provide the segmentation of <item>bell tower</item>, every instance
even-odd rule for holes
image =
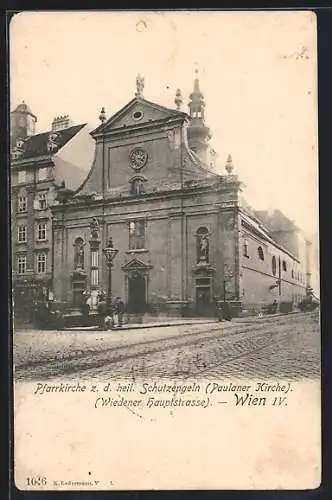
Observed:
[[[190,101],[188,105],[191,120],[188,129],[188,141],[190,149],[200,156],[201,160],[205,163],[208,161],[207,152],[209,146],[208,143],[212,136],[209,129],[205,123],[205,107],[204,96],[199,87],[198,71],[195,69],[194,89],[190,96]]]
[[[24,101],[17,106],[15,110],[11,112],[11,143],[15,146],[18,139],[25,139],[30,136],[35,134],[36,128],[37,117],[32,113],[28,105]]]

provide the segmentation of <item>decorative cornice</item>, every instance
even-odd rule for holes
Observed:
[[[228,201],[224,201],[216,203],[215,205],[218,209],[222,211],[225,209],[234,208],[238,208],[239,206],[239,201],[237,200],[226,200]]]
[[[192,267],[192,273],[198,275],[198,274],[203,275],[212,276],[215,272],[216,270],[214,266],[207,264],[196,264],[196,265]]]
[[[180,126],[186,118],[185,116],[176,116],[174,117],[167,117],[157,120],[152,120],[148,122],[139,123],[135,123],[128,125],[124,125],[121,127],[102,131],[94,133],[93,136],[97,141],[101,142],[107,138],[130,134],[141,131],[146,132],[150,130],[156,131],[156,129],[164,127],[165,131],[173,128],[177,125]]]
[[[99,200],[93,200],[92,195],[87,195],[84,197],[73,197],[66,202],[66,210],[70,209],[85,208],[88,204],[91,209],[101,207],[105,207],[114,205],[118,205],[144,203],[144,204],[148,201],[153,201],[178,198],[190,198],[193,193],[202,194],[208,194],[217,192],[221,194],[229,191],[229,186],[222,183],[218,180],[210,181],[202,180],[201,182],[197,181],[197,185],[193,186],[183,186],[182,188],[179,182],[173,189],[163,190],[158,190],[151,192],[147,192],[141,197],[134,197],[128,193],[127,195],[122,194],[121,196],[112,196]],[[56,212],[62,209],[61,204],[52,206],[52,211]]]
[[[50,165],[50,166],[54,166],[52,155],[41,155],[41,156],[25,158],[20,159],[11,161],[11,168],[14,169],[18,169],[18,168],[37,164],[42,163],[46,163]]]

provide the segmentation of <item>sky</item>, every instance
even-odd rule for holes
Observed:
[[[139,72],[145,79],[144,98],[175,109],[175,90],[180,87],[184,100],[182,110],[186,112],[190,93],[193,88],[194,70],[197,69],[206,104],[206,121],[212,132],[211,144],[218,154],[218,170],[223,174],[227,156],[231,153],[236,173],[245,184],[244,196],[255,209],[280,209],[302,229],[318,249],[318,173],[316,18],[311,12],[239,12],[86,12],[25,12],[14,15],[10,25],[10,91],[11,109],[24,100],[38,118],[37,132],[48,130],[55,115],[69,114],[75,123],[87,123],[97,127],[100,110],[104,105],[108,118],[134,97],[136,76]]]

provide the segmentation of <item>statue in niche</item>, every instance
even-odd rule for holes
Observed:
[[[79,246],[77,254],[77,266],[75,267],[82,269],[84,268],[84,251],[83,246]]]
[[[99,224],[98,220],[94,217],[91,222],[90,225],[90,230],[92,239],[93,238],[98,238],[99,236]]]
[[[83,238],[77,238],[74,245],[75,249],[74,254],[74,265],[75,269],[79,270],[83,270],[84,268],[84,243],[82,239]]]
[[[208,232],[206,228],[200,228],[197,233],[198,246],[197,247],[197,262],[203,264],[207,264],[209,261],[209,245]]]

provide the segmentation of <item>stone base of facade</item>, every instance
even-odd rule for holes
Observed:
[[[182,301],[178,300],[180,301],[169,301],[166,303],[168,316],[173,317],[181,317],[186,316],[187,309],[188,305],[188,301]]]
[[[232,301],[228,301],[228,303],[230,306],[232,313],[233,317],[237,317],[241,315],[242,309],[242,303],[243,302],[234,300]]]
[[[232,317],[237,317],[241,316],[243,307],[241,301],[231,300],[226,301],[226,303],[224,301],[221,300],[217,302],[222,311],[225,306],[225,304],[227,304],[227,306],[230,310]]]
[[[272,302],[260,304],[248,303],[242,303],[242,309],[241,316],[255,316],[259,314],[267,314],[284,313],[288,313],[296,310],[296,305],[291,301],[277,301],[275,307]]]

